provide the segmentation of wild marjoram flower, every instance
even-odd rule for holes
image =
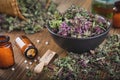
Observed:
[[[120,35],[111,35],[113,36],[108,36],[108,38],[107,38],[105,43],[99,47],[94,50],[94,54],[93,55],[93,51],[88,52],[80,54],[69,53],[67,57],[57,59],[54,63],[57,67],[56,71],[54,72],[58,73],[50,78],[53,78],[50,80],[89,80],[87,79],[92,80],[119,80],[120,78]]]
[[[49,25],[53,31],[54,32],[65,37],[69,37],[82,38],[90,37],[98,35],[106,31],[110,25],[108,21],[104,18],[98,15],[94,15],[91,13],[83,9],[76,7],[72,6],[74,7],[72,7],[65,12],[67,13],[63,14],[63,15],[58,12],[58,15],[56,11],[56,14],[54,14],[54,18],[49,22]]]

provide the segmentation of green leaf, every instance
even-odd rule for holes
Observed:
[[[50,27],[53,28],[58,28],[62,22],[62,20],[52,20],[50,23]]]
[[[120,61],[120,57],[118,56],[115,57],[115,62],[119,63]]]

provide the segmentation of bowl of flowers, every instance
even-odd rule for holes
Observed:
[[[108,34],[110,30],[110,22],[106,19],[103,17],[99,15],[95,15],[89,12],[84,9],[74,6],[73,6],[67,10],[64,14],[58,13],[60,12],[55,12],[48,24],[47,28],[54,40],[60,47],[70,52],[79,53],[88,51],[94,49],[100,45],[104,40]]]

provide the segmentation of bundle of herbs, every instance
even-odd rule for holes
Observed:
[[[51,2],[49,7],[46,9],[45,10],[46,0],[33,0],[35,1],[31,0],[18,0],[19,7],[21,11],[21,13],[25,16],[28,21],[26,22],[27,21],[22,21],[17,18],[18,17],[14,18],[12,17],[7,15],[1,14],[0,15],[0,31],[2,31],[6,30],[10,32],[14,30],[21,30],[26,32],[27,33],[33,33],[37,32],[41,30],[45,27],[45,25],[48,20],[49,17],[50,19],[50,16],[49,16],[52,12],[56,10],[56,4],[55,4],[52,2]]]
[[[104,18],[101,16],[97,15],[93,15],[93,14],[89,12],[84,9],[81,8],[77,6],[71,6],[64,14],[58,13],[60,12],[55,12],[55,13],[52,19],[49,23],[49,25],[51,29],[53,32],[59,34],[57,35],[61,35],[65,37],[68,37],[83,38],[96,36],[103,33],[108,30],[108,29],[110,26],[109,20],[108,22],[105,18]]]
[[[54,61],[54,64],[57,66],[55,70],[53,71],[55,71],[55,75],[51,76],[51,80],[119,80],[120,78],[120,35],[111,35],[113,36],[108,36],[105,42],[99,47],[94,50],[90,50],[90,52],[88,52],[80,54],[69,53],[68,56],[67,56],[63,58],[59,58]]]

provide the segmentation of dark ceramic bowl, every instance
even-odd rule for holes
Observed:
[[[49,26],[47,26],[47,28],[54,40],[60,47],[68,51],[69,52],[80,53],[88,51],[96,48],[97,47],[103,42],[110,30],[110,27],[108,28],[106,32],[104,32],[101,34],[93,37],[83,38],[78,38],[68,37],[64,37],[60,35],[55,33],[51,30]]]

